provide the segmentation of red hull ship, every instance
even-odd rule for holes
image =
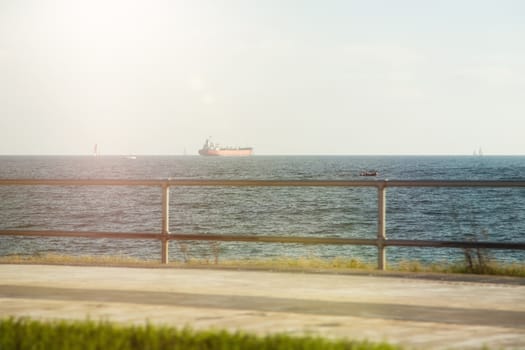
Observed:
[[[199,154],[203,156],[250,156],[253,152],[253,148],[249,147],[223,147],[216,144],[207,139],[202,149],[199,150]]]

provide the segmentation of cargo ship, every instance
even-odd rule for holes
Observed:
[[[199,154],[203,156],[248,156],[252,155],[253,151],[253,147],[224,147],[212,142],[210,139],[206,139],[202,149],[199,150]]]

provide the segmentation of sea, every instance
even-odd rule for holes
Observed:
[[[525,180],[525,156],[257,156],[246,157],[152,156],[0,156],[0,179],[198,179],[313,180]],[[172,187],[170,191],[170,234],[191,233],[209,234],[373,238],[377,237],[377,189],[372,187],[347,188],[334,187]],[[386,188],[386,236],[390,239],[451,240],[482,240],[502,242],[525,242],[525,188]],[[99,186],[0,186],[0,230],[50,230],[157,233],[161,230],[161,190],[156,187]],[[189,259],[224,260],[295,258],[347,258],[372,263],[377,262],[377,248],[367,246],[325,245],[192,241],[170,241],[170,260],[185,261]],[[160,260],[160,242],[152,240],[91,239],[81,238],[0,236],[0,255],[38,256],[48,254],[90,256],[114,256],[148,260]],[[387,247],[388,264],[408,260],[427,263],[459,261],[465,257],[462,249]],[[525,251],[491,250],[485,253],[493,260],[522,263],[525,259]],[[378,176],[363,178],[359,173],[368,170],[377,170]]]

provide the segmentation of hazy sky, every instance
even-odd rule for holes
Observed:
[[[470,154],[481,146],[486,154],[525,154],[525,0],[437,0],[343,0],[339,1],[275,0],[0,0],[0,154],[90,154],[97,143],[103,154],[196,154],[208,135],[219,143],[255,147],[255,154]]]

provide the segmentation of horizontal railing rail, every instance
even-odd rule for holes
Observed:
[[[330,180],[220,180],[198,179],[134,180],[106,179],[0,179],[0,186],[152,186],[161,188],[162,223],[160,233],[148,232],[97,232],[46,230],[0,230],[0,235],[8,236],[46,236],[122,239],[149,239],[161,241],[162,246],[161,259],[162,263],[169,263],[168,244],[170,240],[223,241],[267,243],[325,244],[344,245],[359,245],[376,246],[378,250],[378,268],[384,270],[386,266],[386,246],[411,247],[503,249],[525,250],[525,242],[454,241],[387,239],[386,234],[386,187],[457,187],[520,188],[525,188],[525,181],[498,181],[426,180],[386,180],[364,181]],[[169,196],[171,187],[183,187],[185,186],[212,187],[216,186],[225,187],[375,187],[378,193],[377,202],[377,237],[373,239],[328,237],[276,236],[249,234],[230,235],[216,234],[177,233],[172,235],[169,230]]]
[[[372,180],[368,181],[362,180],[227,180],[195,179],[171,179],[148,180],[124,179],[0,179],[0,185],[18,185],[22,186],[26,185],[65,186],[186,186],[255,187],[386,187],[492,187],[496,188],[501,187],[525,187],[525,180],[387,180]]]

